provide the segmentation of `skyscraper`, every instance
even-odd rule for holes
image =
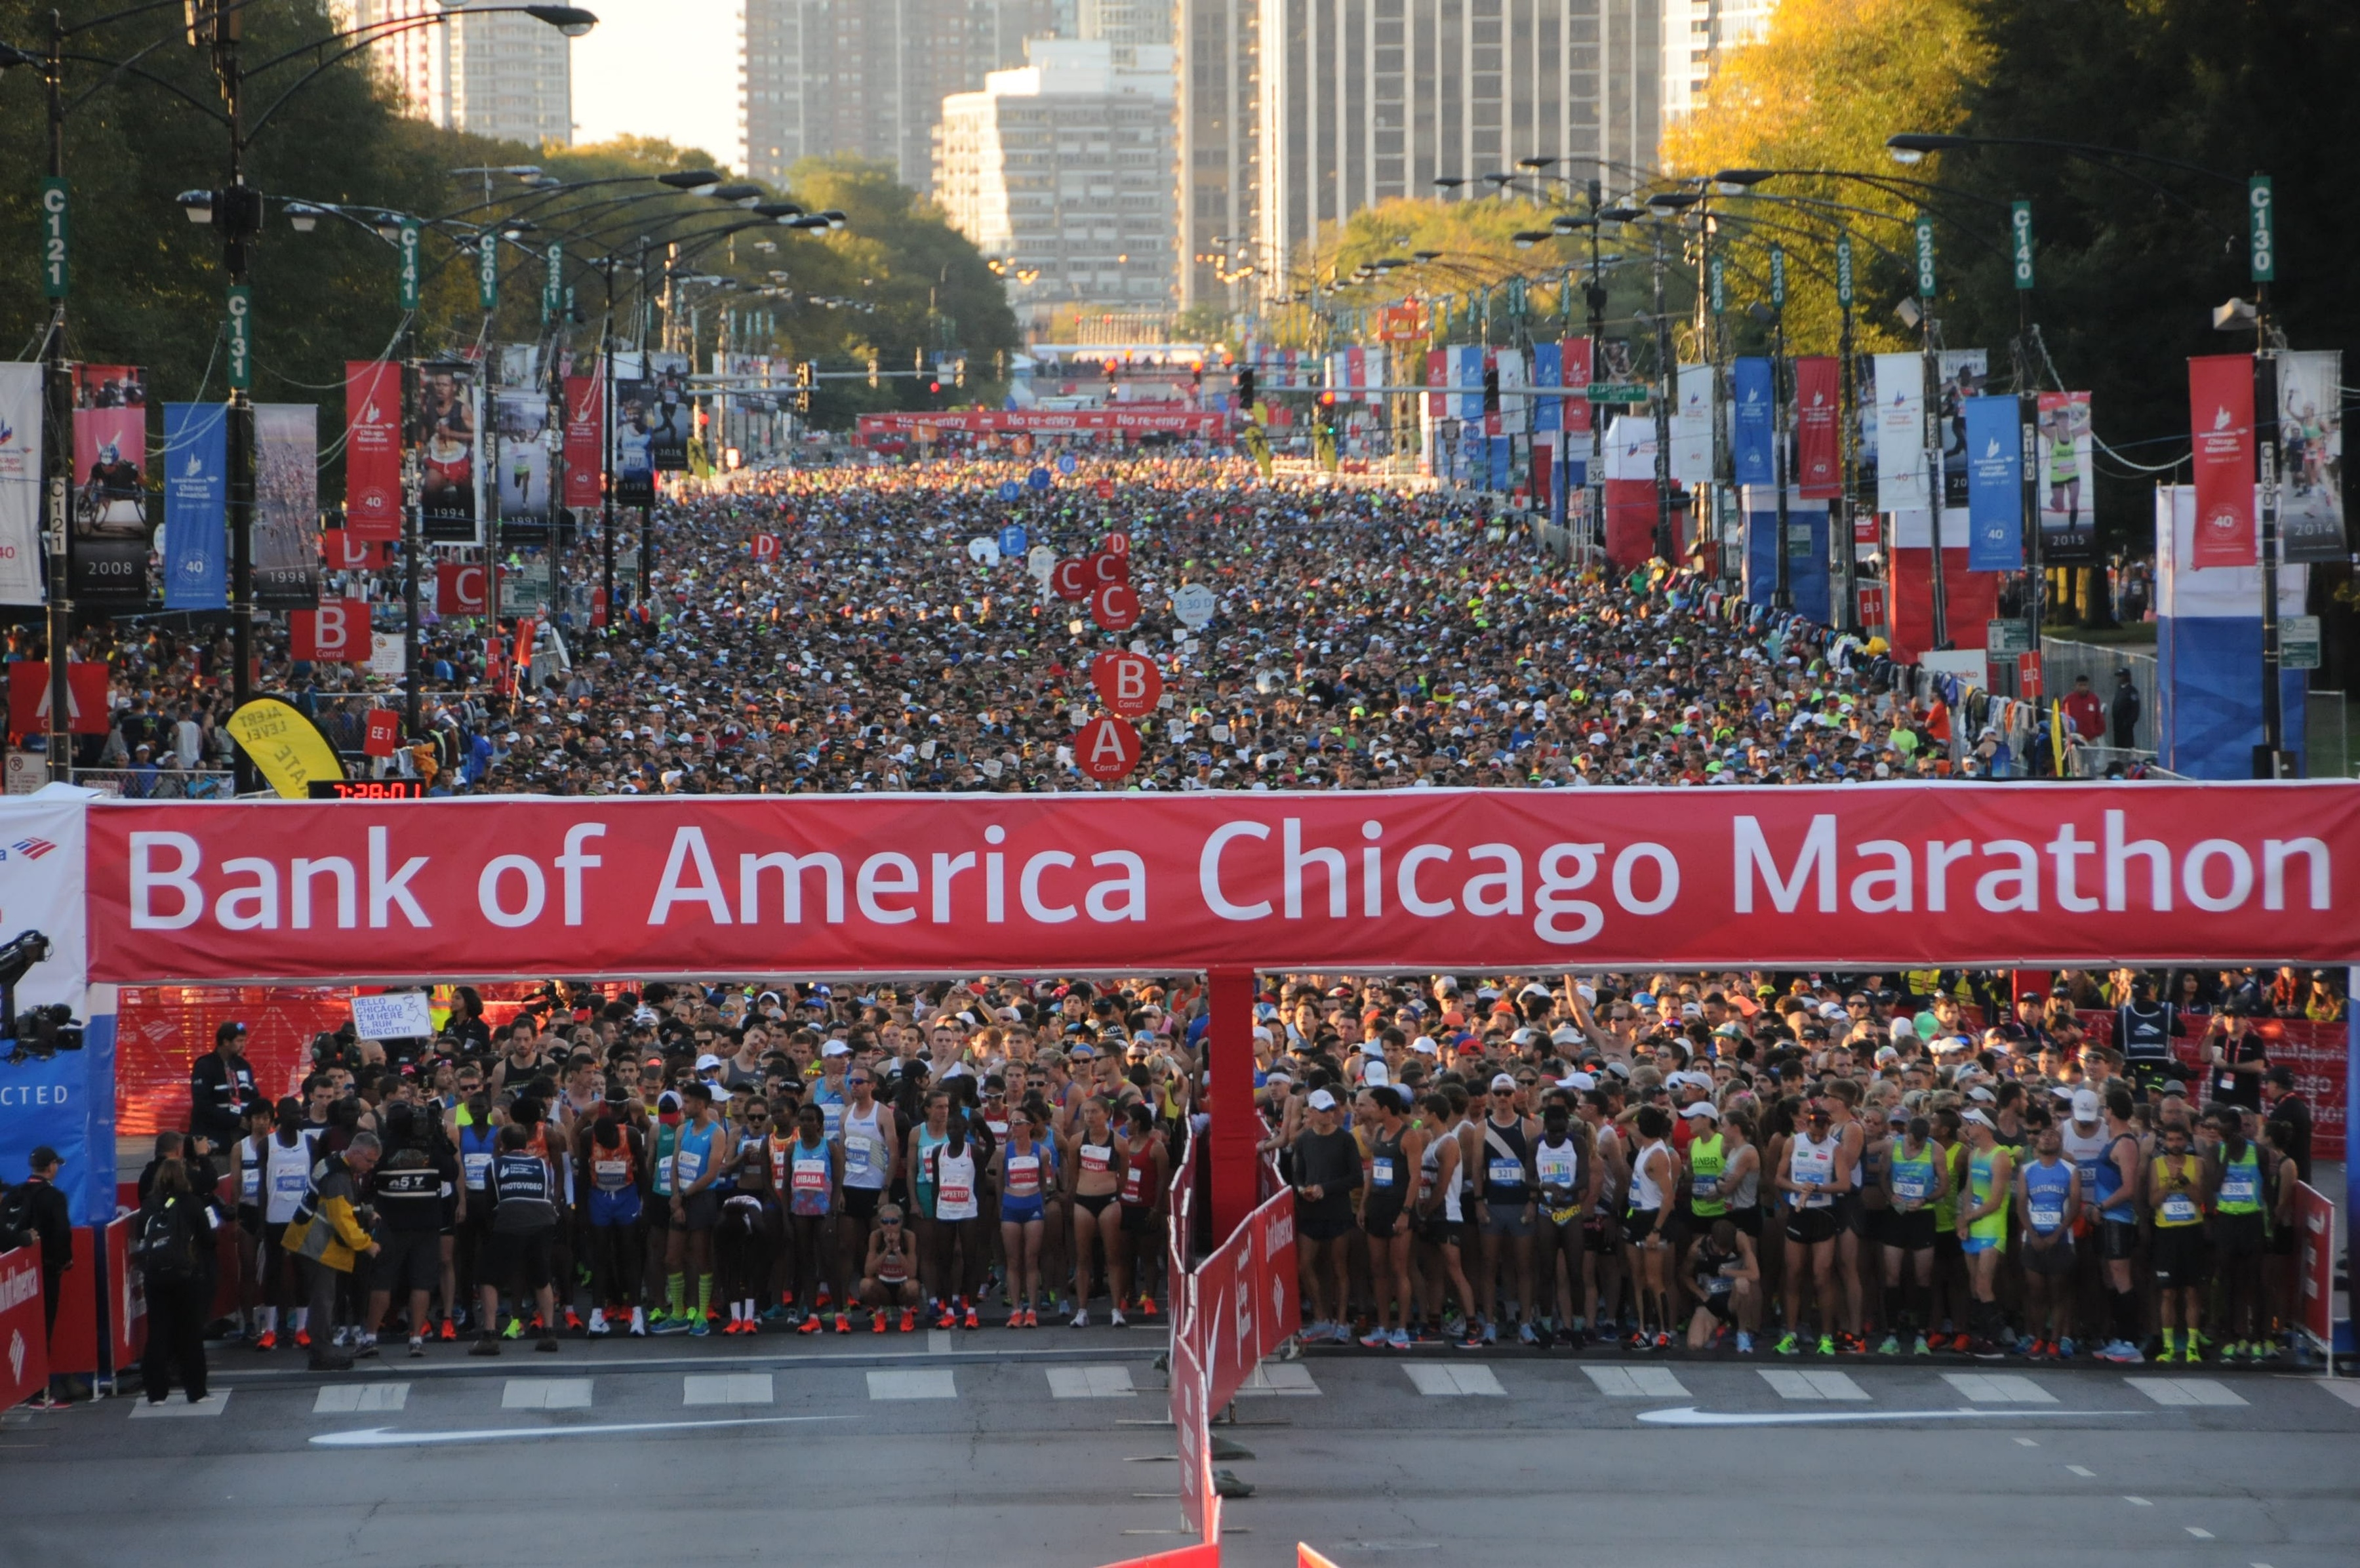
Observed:
[[[445,9],[456,13],[445,26],[446,125],[473,134],[522,142],[534,147],[571,143],[570,39],[556,28],[517,11],[472,13],[446,4]]]
[[[1661,0],[1262,0],[1259,36],[1260,188],[1258,269],[1267,292],[1284,292],[1294,251],[1327,224],[1391,197],[1435,195],[1434,178],[1513,171],[1521,158],[1557,158],[1552,174],[1627,186],[1655,164],[1659,129]]]
[[[1759,41],[1766,33],[1779,0],[1663,0],[1662,94],[1663,119],[1666,126],[1699,108],[1711,82],[1732,52]]]
[[[847,153],[891,164],[900,181],[923,192],[931,186],[934,137],[945,96],[981,88],[986,72],[1023,63],[1022,40],[1052,31],[1055,0],[744,0],[739,91],[743,162],[749,177],[776,183],[800,158]]]
[[[446,25],[417,27],[389,34],[371,43],[366,56],[373,71],[394,88],[406,116],[447,126],[447,99],[443,58]],[[339,27],[367,27],[446,15],[435,0],[346,0],[331,11]]]
[[[1258,25],[1263,0],[1176,0],[1178,65],[1176,93],[1180,251],[1177,297],[1181,307],[1230,303],[1262,269],[1255,244],[1258,229],[1260,119],[1256,93]]]

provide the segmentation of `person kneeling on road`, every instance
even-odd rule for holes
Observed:
[[[487,1175],[486,1194],[492,1205],[490,1237],[481,1287],[483,1332],[469,1354],[492,1357],[500,1354],[497,1328],[500,1287],[504,1282],[514,1288],[516,1312],[522,1314],[527,1296],[535,1299],[543,1330],[534,1348],[553,1354],[560,1347],[552,1329],[556,1322],[551,1257],[558,1223],[552,1176],[548,1163],[529,1148],[530,1134],[523,1125],[511,1124],[501,1128],[498,1152]]]

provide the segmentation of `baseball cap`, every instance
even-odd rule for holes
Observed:
[[[1587,1071],[1577,1071],[1557,1081],[1557,1087],[1579,1092],[1586,1092],[1597,1087],[1595,1078]]]
[[[1430,1036],[1419,1036],[1411,1042],[1411,1048],[1414,1053],[1430,1056],[1439,1056],[1439,1047]]]
[[[824,1043],[821,1049],[823,1057],[836,1057],[850,1055],[850,1049],[847,1044],[841,1040],[832,1039]]]
[[[1970,1108],[1960,1114],[1962,1122],[1977,1124],[1988,1128],[1994,1126],[1992,1120],[1981,1111]]]
[[[1680,1114],[1685,1117],[1714,1118],[1719,1115],[1718,1110],[1708,1102],[1698,1101],[1681,1109]]]
[[[694,1064],[694,1071],[703,1072],[719,1069],[722,1065],[721,1058],[711,1053],[704,1053],[697,1058]]]
[[[1382,1058],[1384,1054],[1384,1048],[1381,1040],[1369,1040],[1363,1042],[1359,1048],[1361,1054],[1375,1058]]]
[[[2102,1107],[2101,1099],[2096,1091],[2084,1088],[2074,1092],[2072,1099],[2072,1117],[2078,1123],[2093,1123],[2098,1120]]]
[[[1490,1087],[1492,1091],[1507,1091],[1512,1092],[1516,1087],[1516,1081],[1513,1075],[1505,1072],[1496,1073],[1491,1082]]]
[[[1389,1086],[1391,1081],[1387,1066],[1381,1060],[1372,1060],[1364,1070],[1362,1081],[1364,1087],[1373,1088]]]
[[[1338,1103],[1333,1094],[1324,1088],[1313,1091],[1308,1098],[1308,1105],[1312,1110],[1320,1111],[1333,1110]]]
[[[1996,1095],[1989,1089],[1979,1084],[1968,1091],[1968,1098],[1979,1103],[1996,1103]]]

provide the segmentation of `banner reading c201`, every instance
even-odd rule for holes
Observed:
[[[2360,906],[2360,787],[2325,783],[2141,786],[1931,784],[1690,790],[1454,791],[1294,795],[792,797],[92,805],[87,833],[92,978],[103,981],[494,977],[598,971],[638,976],[876,972],[1156,972],[1231,963],[1282,970],[1945,964],[1969,967],[2218,960],[2230,955],[2334,964],[2360,958],[2360,923],[2334,912]]]

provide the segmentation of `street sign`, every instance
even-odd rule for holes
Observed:
[[[2012,267],[2015,287],[2021,291],[2034,289],[2035,267],[2031,203],[2026,200],[2012,203],[2011,235]]]
[[[252,378],[250,309],[250,288],[241,285],[229,288],[226,298],[226,377],[228,388],[235,391],[250,390]]]
[[[1854,278],[1852,245],[1848,232],[1839,233],[1836,248],[1836,266],[1838,302],[1841,307],[1849,309],[1854,302]]]
[[[2270,176],[2256,175],[2249,178],[2249,247],[2252,280],[2258,282],[2273,281],[2275,277],[2274,208]]]
[[[415,220],[404,219],[400,224],[398,236],[399,302],[404,312],[414,312],[420,308],[421,269],[421,237],[420,225]]]
[[[489,313],[497,310],[498,300],[499,269],[497,234],[487,230],[478,236],[476,249],[479,302],[483,312]]]
[[[1710,259],[1709,271],[1710,308],[1715,314],[1726,313],[1725,259],[1716,253]]]
[[[1784,310],[1786,299],[1786,256],[1782,246],[1773,245],[1770,257],[1770,284],[1774,309]]]
[[[43,179],[40,188],[41,227],[41,270],[44,296],[52,299],[67,298],[70,288],[70,184],[62,176]]]
[[[1915,226],[1916,265],[1918,291],[1920,299],[1931,299],[1936,295],[1937,288],[1933,221],[1929,214],[1920,214],[1917,219]]]
[[[541,317],[545,326],[558,315],[562,299],[563,242],[552,241],[547,248]]]
[[[2322,619],[2309,614],[2283,617],[2279,623],[2280,668],[2291,670],[2316,670],[2322,666]]]
[[[1993,660],[2018,656],[2032,651],[2029,621],[2020,619],[1996,619],[1988,620],[1986,630],[1986,655]]]
[[[1787,526],[1787,548],[1790,555],[1809,555],[1813,547],[1813,530],[1808,522],[1796,522],[1790,521]]]
[[[1636,405],[1647,401],[1650,389],[1642,385],[1626,385],[1594,381],[1587,384],[1583,395],[1593,403]]]

